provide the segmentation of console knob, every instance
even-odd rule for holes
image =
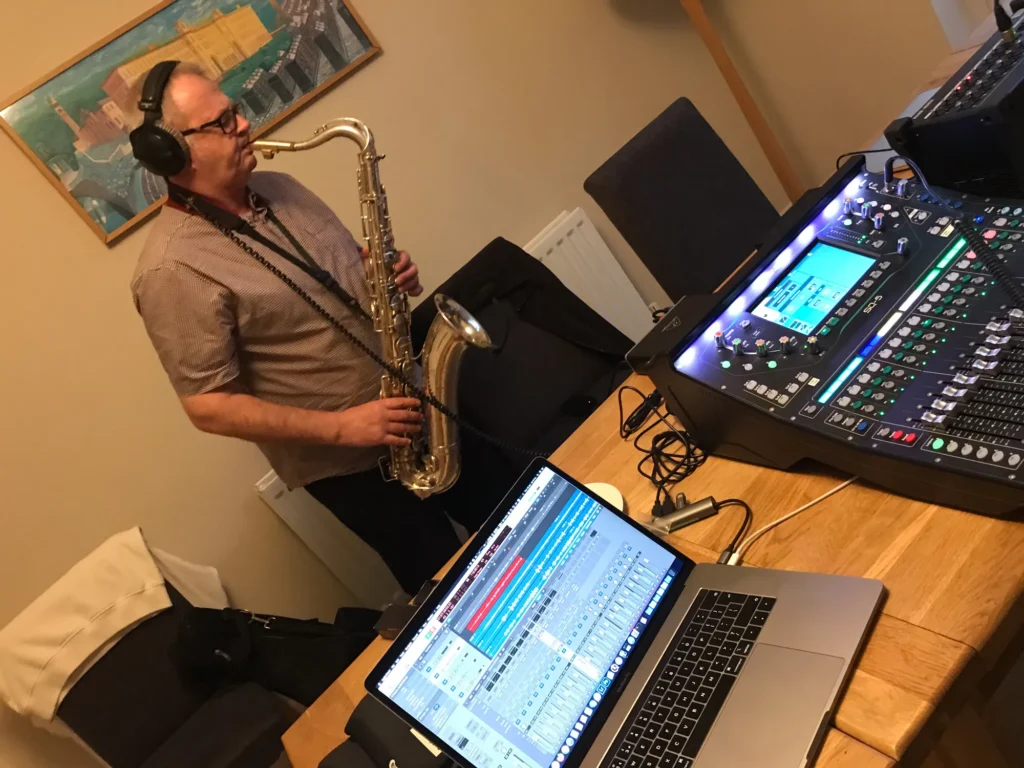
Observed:
[[[901,255],[907,255],[909,248],[909,239],[906,237],[900,237],[897,242],[897,253]]]
[[[763,357],[767,357],[768,353],[767,345],[765,339],[758,339],[755,343],[755,349],[758,356]]]
[[[876,231],[882,231],[884,227],[885,213],[879,212],[873,215],[873,224]]]
[[[782,336],[779,341],[781,350],[783,355],[788,355],[792,350],[792,338],[787,336]]]
[[[724,335],[722,331],[717,331],[714,335],[715,344],[717,348],[722,350],[726,349],[726,345],[724,339]]]
[[[819,344],[818,337],[816,336],[810,336],[807,340],[809,350],[811,354],[820,354],[822,350]]]
[[[901,197],[905,197],[908,184],[908,179],[898,179],[896,187],[896,194]]]
[[[852,198],[847,197],[844,201],[843,206],[843,213],[850,216],[854,211],[854,204]]]
[[[732,347],[734,354],[739,355],[743,355],[743,345],[742,340],[738,338],[734,338],[732,341]]]
[[[862,204],[860,214],[863,219],[867,219],[871,217],[872,208],[869,203],[866,202]]]

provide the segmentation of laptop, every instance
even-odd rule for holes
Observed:
[[[799,768],[813,761],[828,729],[834,707],[885,591],[881,582],[857,578],[694,563],[545,460],[533,462],[365,681],[368,692],[458,763],[469,768],[713,768],[756,765],[760,768]]]

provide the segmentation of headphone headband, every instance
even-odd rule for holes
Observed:
[[[163,93],[174,70],[179,62],[175,60],[159,62],[148,73],[144,83],[138,108],[145,113],[147,118],[151,116],[160,117],[162,113],[162,105]]]
[[[183,136],[171,126],[162,121],[162,100],[169,80],[179,62],[174,59],[157,63],[146,76],[138,106],[144,117],[142,125],[131,132],[130,137],[134,155],[145,168],[158,175],[168,177],[177,174],[187,166],[189,161],[189,147]]]

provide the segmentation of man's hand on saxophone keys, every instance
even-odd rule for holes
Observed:
[[[420,402],[416,398],[395,397],[375,400],[332,414],[337,419],[338,433],[336,443],[340,445],[363,447],[383,445],[392,446],[406,446],[410,444],[410,436],[419,433],[422,428],[423,413],[419,410]]]
[[[407,252],[401,250],[394,265],[395,278],[398,289],[403,292],[415,297],[420,295],[424,292],[418,276],[418,269]],[[369,249],[364,245],[361,252],[365,267],[366,261],[369,257]]]

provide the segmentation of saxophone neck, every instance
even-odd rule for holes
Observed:
[[[356,143],[359,147],[360,151],[364,152],[374,147],[374,139],[372,133],[366,124],[355,118],[346,117],[332,120],[315,130],[311,137],[303,141],[257,140],[250,142],[253,149],[261,152],[266,159],[271,159],[279,152],[298,152],[313,149],[335,138],[344,137]]]

